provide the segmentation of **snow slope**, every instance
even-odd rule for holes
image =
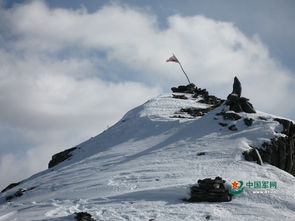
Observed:
[[[224,108],[223,104],[204,116],[193,119],[185,119],[173,118],[174,113],[185,107],[192,107],[205,108],[209,105],[198,103],[198,99],[191,98],[187,100],[176,99],[169,95],[164,95],[153,99],[130,111],[116,124],[101,134],[79,145],[72,158],[50,169],[46,170],[27,179],[20,185],[0,195],[0,221],[7,220],[73,220],[73,213],[82,211],[90,213],[96,220],[157,220],[161,221],[190,220],[229,220],[295,220],[295,177],[273,166],[266,164],[262,166],[252,162],[248,162],[243,159],[242,152],[275,136],[280,136],[281,126],[278,122],[272,120],[274,116],[260,112],[256,114],[239,114],[243,117],[250,117],[254,119],[253,125],[247,128],[242,119],[235,121],[226,121],[216,114]],[[214,178],[220,176],[229,182],[241,180],[245,182],[250,181],[277,181],[277,188],[269,193],[255,193],[254,188],[245,188],[243,193],[234,196],[232,202],[216,203],[187,203],[180,200],[188,196],[190,185],[195,184],[198,179]],[[5,197],[13,193],[20,188],[29,188],[37,187],[21,196],[6,203]],[[231,131],[226,127],[219,126],[220,122],[234,123],[239,130]],[[205,151],[205,155],[197,154]]]

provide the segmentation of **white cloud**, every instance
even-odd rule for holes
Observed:
[[[26,151],[23,164],[18,164],[28,169],[26,175],[31,173],[42,165],[47,165],[43,161],[54,152],[74,145],[86,137],[94,135],[120,118],[127,110],[160,92],[155,85],[166,87],[165,83],[185,83],[185,79],[176,64],[168,64],[164,62],[174,51],[182,62],[190,77],[198,86],[212,89],[224,98],[231,90],[232,80],[236,73],[242,82],[244,95],[250,98],[256,108],[279,114],[289,114],[294,111],[294,104],[289,101],[294,90],[292,86],[294,79],[289,71],[272,59],[266,47],[257,36],[248,39],[233,23],[217,21],[200,15],[189,17],[177,15],[168,18],[167,29],[158,28],[157,17],[140,10],[116,5],[106,6],[93,13],[89,13],[83,8],[79,10],[61,9],[49,9],[43,1],[33,1],[7,10],[2,9],[0,15],[0,26],[3,36],[0,40],[6,42],[0,49],[0,106],[0,120],[5,127],[12,128],[32,142],[34,148]],[[136,79],[142,79],[142,84],[124,80],[127,69],[137,74]],[[1,159],[2,165],[12,165],[16,157],[8,155]],[[108,74],[117,75],[117,83],[111,83],[104,79]],[[42,160],[34,159],[32,152],[43,155]],[[27,160],[36,166],[26,165]]]
[[[183,77],[176,66],[168,65],[163,61],[174,52],[179,56],[193,81],[202,86],[218,88],[224,97],[227,93],[223,88],[230,85],[236,72],[243,82],[249,83],[244,85],[248,95],[253,97],[255,105],[267,111],[276,110],[278,102],[292,108],[288,102],[281,102],[289,94],[293,80],[289,72],[274,61],[269,54],[267,47],[260,41],[258,37],[248,38],[235,27],[232,23],[213,20],[199,15],[191,17],[184,17],[177,15],[168,18],[168,27],[162,31],[158,26],[157,18],[142,11],[116,5],[107,6],[94,13],[89,13],[84,9],[73,11],[65,9],[50,9],[41,1],[36,1],[25,6],[18,7],[9,13],[11,18],[8,23],[13,27],[13,31],[24,38],[16,42],[19,48],[27,48],[45,52],[62,50],[75,47],[84,50],[97,50],[104,51],[107,55],[109,60],[120,62],[137,71],[145,79],[150,79],[160,78],[164,81],[181,81]],[[257,79],[264,81],[262,94],[260,83]],[[266,102],[265,96],[273,98],[271,102]],[[278,90],[273,90],[275,85]]]
[[[80,71],[82,76],[84,72],[92,71],[92,66],[82,60],[78,61],[64,60],[66,61],[53,60],[47,61],[34,57],[22,59],[14,57],[11,53],[8,60],[3,53],[0,53],[0,65],[6,67],[4,72],[0,73],[1,78],[0,97],[1,108],[0,113],[0,120],[1,124],[0,128],[3,132],[8,128],[17,135],[20,134],[27,140],[31,142],[32,148],[27,150],[22,150],[22,146],[20,146],[12,152],[24,152],[21,156],[17,153],[17,156],[5,155],[1,157],[0,162],[3,166],[0,169],[2,176],[7,176],[7,179],[2,179],[0,185],[9,181],[16,177],[23,178],[41,169],[45,169],[52,154],[78,144],[91,136],[93,136],[110,126],[122,117],[125,112],[148,99],[157,95],[160,91],[156,88],[147,87],[142,84],[133,82],[126,82],[114,83],[106,82],[96,77],[77,78]],[[13,170],[7,169],[13,165]],[[9,139],[14,139],[13,136]]]

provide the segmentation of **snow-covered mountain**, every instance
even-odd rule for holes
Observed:
[[[104,132],[73,148],[67,153],[68,159],[54,165],[50,168],[23,181],[18,185],[0,194],[0,221],[7,220],[74,220],[74,212],[88,212],[96,220],[138,220],[142,221],[205,220],[295,220],[295,177],[281,169],[266,163],[262,165],[244,159],[243,152],[253,147],[257,147],[275,137],[283,137],[283,127],[278,121],[274,120],[275,116],[261,112],[253,113],[239,113],[240,119],[226,119],[222,113],[227,110],[224,104],[214,106],[191,94],[175,93],[157,97],[130,111],[116,124]],[[242,193],[233,195],[232,201],[219,203],[211,202],[188,203],[181,200],[189,197],[189,188],[200,179],[218,177],[223,177],[229,184],[234,181],[243,181],[245,187]],[[248,183],[262,183],[275,184],[275,186],[255,187]],[[246,125],[245,119],[252,119],[251,125]],[[16,192],[21,192],[20,197],[14,197]]]

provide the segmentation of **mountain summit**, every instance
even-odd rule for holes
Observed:
[[[210,95],[205,89],[196,88],[193,84],[172,88],[173,93],[154,98],[128,112],[120,121],[102,133],[78,145],[53,156],[48,169],[25,180],[7,187],[0,195],[0,220],[79,220],[77,214],[83,212],[91,215],[93,220],[144,220],[148,221],[203,220],[293,220],[295,213],[295,202],[294,130],[294,125],[292,121],[254,110],[248,99],[242,98],[236,82],[236,87],[226,101]],[[219,182],[215,177],[221,177],[226,181],[225,186],[244,186],[238,194],[233,194],[231,202],[204,202],[192,203],[182,200],[189,198],[190,188],[200,180],[211,178]],[[92,220],[88,217],[83,220]]]

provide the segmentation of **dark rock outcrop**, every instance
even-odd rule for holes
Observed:
[[[211,106],[207,108],[196,108],[192,107],[186,108],[181,108],[180,111],[175,113],[175,114],[186,113],[193,117],[196,117],[203,116],[207,113],[216,108],[216,106],[214,105],[212,106]],[[179,116],[179,118],[186,118],[180,115],[175,115],[172,117],[175,117]]]
[[[242,118],[241,117],[239,114],[232,112],[226,112],[222,111],[215,114],[218,116],[222,116],[223,118],[223,120],[227,120],[236,121]]]
[[[182,112],[184,112],[194,117],[201,116],[202,116],[206,113],[210,111],[208,108],[195,108],[192,107],[188,108],[183,108],[179,111]]]
[[[236,126],[237,125],[231,125],[227,128],[232,131],[237,131],[238,130]]]
[[[26,193],[26,190],[22,188],[19,188],[21,189],[17,189],[19,190],[14,193],[14,194],[6,196],[6,201],[11,201],[13,198],[20,197],[22,196],[25,191]]]
[[[202,103],[203,103],[215,106],[216,107],[220,105],[224,100],[212,95],[209,95],[208,91],[205,89],[198,88],[196,87],[194,91],[194,93],[193,97],[196,98],[200,98],[202,99],[197,102]]]
[[[267,118],[265,117],[260,116],[258,117],[260,120],[267,121]]]
[[[185,86],[186,85],[181,85],[177,87],[173,87],[171,88],[172,92],[177,93],[184,93],[193,94],[192,98],[200,98],[202,99],[197,102],[202,103],[213,105],[216,107],[220,105],[224,100],[216,97],[212,95],[209,95],[208,91],[206,89],[202,89],[195,86],[196,85],[192,83]],[[172,94],[173,98],[186,99],[186,96],[184,95],[176,95]]]
[[[201,152],[197,153],[197,156],[202,156],[206,154],[206,152]]]
[[[240,100],[239,100],[242,111],[248,113],[256,113],[256,112],[253,106],[249,101],[249,99],[242,97],[241,96]]]
[[[233,90],[231,94],[236,94],[239,98],[241,95],[242,89],[241,84],[237,77],[235,75],[233,86]]]
[[[187,118],[192,119],[196,117],[202,116],[209,112],[210,111],[221,105],[224,100],[221,99],[211,95],[210,96],[206,89],[202,89],[198,88],[193,84],[190,84],[186,86],[173,87],[172,90],[174,92],[188,93],[193,94],[192,98],[201,98],[196,102],[210,105],[209,107],[205,108],[196,108],[192,107],[186,108],[182,108],[171,117],[174,118]],[[178,95],[172,94],[173,98],[182,99],[188,99],[188,97],[184,95]],[[193,117],[192,118],[190,117],[184,116],[181,114],[186,113]]]
[[[37,187],[32,187],[27,189],[25,188],[20,188],[14,193],[5,197],[6,201],[10,201],[15,198],[17,197],[21,197],[25,192],[35,189]]]
[[[226,202],[231,201],[232,197],[229,193],[228,190],[226,190],[224,185],[225,181],[220,177],[216,177],[215,179],[207,178],[202,180],[198,180],[198,184],[191,187],[190,192],[190,198],[185,200],[185,201],[192,202],[205,202],[203,201],[210,202]]]
[[[230,112],[227,112],[223,114],[223,118],[224,120],[228,120],[235,121],[241,119],[241,116],[238,114]]]
[[[281,137],[271,139],[270,142],[265,142],[258,148],[254,148],[244,152],[243,154],[246,160],[259,162],[259,160],[256,151],[256,149],[259,153],[263,162],[268,163],[277,167],[295,176],[295,126],[293,122],[283,119],[276,118],[275,120],[281,123],[283,127],[282,133],[286,135]]]
[[[186,85],[181,85],[177,87],[172,87],[171,90],[175,93],[188,93],[193,94],[196,87],[192,82],[191,84],[189,84],[185,86]]]
[[[76,221],[96,221],[92,218],[91,214],[90,214],[86,212],[77,212],[79,213],[75,213],[75,217]]]
[[[189,99],[184,95],[178,95],[172,94],[172,97],[178,99]]]
[[[295,136],[295,124],[292,122],[286,119],[277,118],[273,119],[278,122],[283,126],[283,130],[282,133],[290,137],[291,137]]]
[[[78,148],[76,147],[72,147],[74,148],[71,148],[56,154],[52,156],[52,158],[49,163],[48,166],[48,168],[51,168],[64,161],[68,159],[72,156],[72,152]]]
[[[196,87],[194,91],[194,93],[193,97],[197,98],[199,96],[206,97],[204,96],[209,96],[209,92],[205,89],[200,88]]]
[[[232,93],[228,95],[227,99],[225,104],[228,105],[230,110],[237,112],[256,113],[255,109],[254,109],[252,104],[249,101],[249,99],[242,97],[241,98],[241,93],[242,89],[241,84],[237,77],[235,77],[234,80],[233,89]]]
[[[176,115],[170,116],[170,118],[174,118],[187,119],[195,119],[192,117],[188,118],[188,117],[178,114],[174,114]]]
[[[21,183],[22,182],[18,182],[16,183],[12,183],[10,184],[0,192],[3,193],[4,193],[4,192],[13,188],[16,186],[20,185]]]
[[[227,123],[219,122],[219,125],[223,127],[225,127],[229,125]]]
[[[223,100],[212,95],[204,95],[201,100],[197,101],[200,103],[203,103],[216,106],[216,107],[220,105],[224,100]]]
[[[245,125],[249,127],[250,126],[252,126],[254,120],[251,118],[245,118],[244,121]]]
[[[251,149],[244,152],[243,153],[243,154],[245,158],[245,160],[250,161],[254,161],[258,164],[261,165],[264,163],[260,161],[263,161],[261,157],[261,155],[258,149],[256,148],[251,148]]]

